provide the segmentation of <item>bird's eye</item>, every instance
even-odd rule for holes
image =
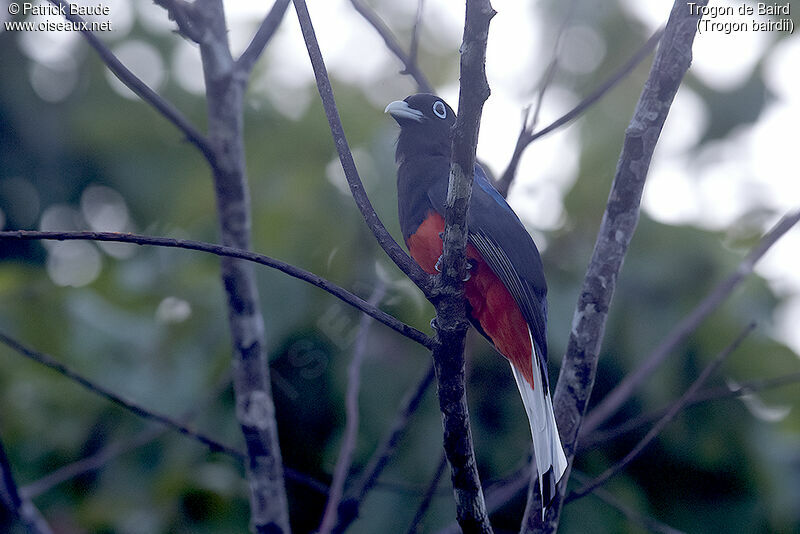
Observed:
[[[446,119],[447,113],[446,108],[444,104],[440,99],[433,104],[433,113],[438,117],[442,119]]]

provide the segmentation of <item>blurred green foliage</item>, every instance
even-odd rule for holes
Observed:
[[[0,250],[0,331],[56,358],[121,395],[174,418],[198,408],[192,425],[228,444],[242,446],[227,380],[230,351],[217,259],[186,250],[135,248],[129,257],[118,258],[100,250],[102,269],[90,285],[60,288],[47,274],[47,250],[41,243],[1,241]],[[79,84],[66,100],[54,104],[40,99],[29,83],[32,60],[22,54],[17,33],[1,32],[0,41],[0,184],[21,178],[34,188],[38,201],[31,206],[15,188],[0,188],[6,229],[37,228],[44,209],[59,203],[79,209],[81,196],[89,185],[104,184],[120,193],[130,213],[130,231],[216,241],[213,189],[205,161],[168,123],[140,101],[124,99],[110,89],[102,63],[84,46],[79,47]],[[723,400],[688,408],[608,489],[631,508],[687,532],[799,532],[800,526],[800,420],[795,409],[777,423],[758,420],[737,400]],[[253,249],[313,271],[367,298],[380,272],[390,283],[382,308],[426,332],[432,310],[380,252],[347,193],[327,178],[337,172],[335,153],[320,105],[310,84],[311,103],[296,121],[285,117],[267,93],[252,92],[246,112],[247,159],[253,206]],[[248,524],[247,490],[240,464],[181,435],[167,433],[36,496],[35,503],[59,533],[245,532]],[[359,315],[322,291],[268,269],[258,271],[284,464],[324,483],[329,482],[344,425],[343,393]],[[734,270],[755,237],[731,243],[728,235],[657,223],[643,216],[621,275],[608,324],[593,399],[602,398],[721,279]],[[149,424],[0,345],[0,433],[21,486],[114,444],[128,443]],[[550,289],[551,383],[565,348],[577,295],[613,175],[622,136],[648,70],[645,64],[585,115],[580,125],[580,161],[577,181],[564,198],[566,224],[549,234],[544,258]],[[612,421],[612,425],[665,406],[683,393],[707,362],[753,319],[761,326],[726,363],[721,374],[737,382],[797,371],[797,356],[770,337],[769,322],[779,300],[761,279],[752,278],[687,340]],[[528,426],[506,364],[475,335],[470,341],[469,392],[478,462],[484,480],[500,481],[522,465],[529,445]],[[402,532],[408,527],[441,454],[440,419],[431,390],[377,487],[368,497],[351,532]],[[399,401],[428,365],[428,353],[380,325],[371,327],[361,390],[361,425],[354,469],[358,473],[387,429]],[[373,204],[397,237],[392,125],[357,85],[334,80],[339,110]],[[608,49],[603,64],[592,74],[558,76],[557,83],[589,91],[647,37],[644,31],[609,7],[577,18],[603,35]],[[754,121],[764,103],[764,86],[757,73],[738,94],[717,94],[689,76],[711,112],[707,138],[722,136],[735,125]],[[564,509],[561,532],[641,532],[642,528],[592,496]],[[324,495],[290,479],[287,483],[295,532],[315,530],[325,503]],[[643,428],[580,454],[575,468],[597,474],[624,456],[647,430]],[[436,84],[452,83],[457,51],[430,50],[422,40],[420,62]],[[160,91],[202,129],[205,102],[182,89],[169,75]],[[431,533],[453,521],[454,510],[446,476],[424,524]],[[498,532],[516,531],[525,497],[520,494],[492,516]],[[152,44],[166,60],[179,37],[152,32],[137,24],[129,35]],[[760,395],[768,405],[798,406],[800,389],[788,386]],[[168,296],[190,305],[190,316],[172,320],[158,313]],[[553,27],[564,13],[552,9]],[[2,515],[0,529],[10,528],[9,518]],[[397,75],[386,83],[408,84]]]

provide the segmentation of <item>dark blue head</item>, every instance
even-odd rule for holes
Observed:
[[[456,119],[455,113],[449,105],[440,98],[432,94],[420,93],[408,97],[404,100],[391,102],[384,111],[391,115],[401,127],[397,145],[396,158],[397,162],[401,164],[411,158],[431,156],[443,156],[449,160],[451,151],[452,132]]]

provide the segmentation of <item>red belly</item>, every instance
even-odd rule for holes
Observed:
[[[497,350],[508,359],[522,374],[528,383],[533,387],[532,364],[532,349],[528,326],[516,302],[502,282],[472,245],[467,244],[466,256],[474,262],[469,280],[465,284],[465,295],[470,306],[470,317],[478,322]],[[432,211],[415,232],[405,241],[413,259],[429,274],[436,274],[435,265],[442,253],[443,245],[442,240],[439,236],[444,230],[445,222],[442,216]]]

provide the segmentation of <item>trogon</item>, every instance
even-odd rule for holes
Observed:
[[[546,285],[541,258],[532,239],[517,216],[489,180],[481,165],[475,164],[471,202],[468,211],[468,243],[466,253],[470,268],[465,290],[469,317],[473,325],[509,362],[528,416],[544,510],[555,494],[555,486],[565,471],[567,463],[556,425],[548,386],[546,327],[547,316]],[[404,240],[413,259],[428,273],[436,274],[443,247],[444,216],[450,168],[452,131],[457,118],[451,107],[433,94],[415,94],[402,101],[391,102],[385,109],[400,126],[396,152],[399,219]]]

